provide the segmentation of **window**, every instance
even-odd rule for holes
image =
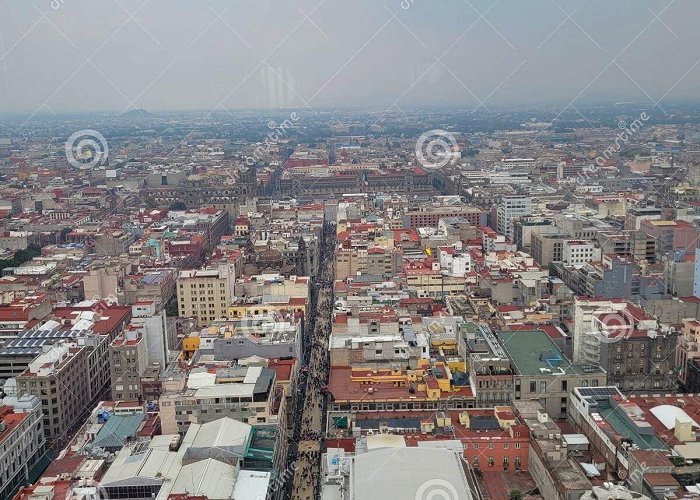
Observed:
[[[530,392],[532,393],[536,392],[536,383],[535,381],[531,381],[530,384]]]
[[[542,393],[546,393],[546,385],[547,385],[546,381],[540,381],[540,392]]]
[[[495,458],[491,456],[489,457],[488,458],[488,463],[489,467],[493,467],[495,463],[494,459]]]

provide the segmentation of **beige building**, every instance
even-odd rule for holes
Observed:
[[[406,271],[406,283],[408,288],[415,289],[418,297],[422,297],[441,298],[448,295],[457,295],[465,293],[466,287],[466,279],[462,276],[452,276],[443,274],[439,268],[434,270],[418,269],[410,269]]]
[[[111,399],[116,400],[138,400],[142,395],[140,380],[149,364],[147,342],[137,328],[133,328],[126,331],[112,342],[109,349],[109,358],[111,382]]]
[[[212,322],[227,316],[228,307],[234,295],[235,273],[232,267],[227,265],[222,265],[215,269],[191,270],[181,271],[177,283],[177,293],[179,312],[179,316],[195,318],[199,328],[207,326]]]
[[[0,234],[0,249],[19,250],[24,250],[31,244],[39,244],[39,238],[37,234],[29,231],[6,231]]]
[[[95,335],[90,333],[72,340],[56,343],[34,359],[27,368],[17,379],[18,395],[32,394],[40,398],[44,414],[43,423],[45,434],[50,444],[62,444],[74,430],[83,423],[93,405],[102,397],[109,386],[109,369],[107,351],[109,337],[101,335]]]
[[[261,424],[280,423],[280,419],[285,420],[285,415],[283,391],[276,391],[275,371],[266,367],[251,366],[249,367],[221,368],[214,374],[202,371],[190,373],[186,378],[179,373],[164,385],[165,392],[161,396],[159,402],[162,431],[164,434],[185,433],[191,424],[203,424],[223,417],[227,417],[250,424]],[[286,422],[282,422],[281,428],[286,428]]]
[[[366,249],[351,249],[341,248],[337,250],[335,260],[335,279],[338,280],[344,279],[349,276],[357,274],[358,271],[366,271],[367,263],[367,254]]]
[[[536,233],[531,235],[531,253],[536,262],[544,268],[553,262],[561,262],[563,259],[563,243],[571,237],[567,234],[559,233],[554,234],[550,233]]]
[[[683,319],[682,332],[676,349],[675,366],[678,367],[678,381],[686,387],[689,385],[689,372],[692,368],[688,365],[694,364],[694,360],[700,358],[700,321],[691,318]]]
[[[530,444],[528,452],[528,470],[543,497],[554,500],[569,500],[580,499],[585,492],[592,490],[592,485],[579,465],[574,459],[568,458],[568,445],[563,438],[559,428],[543,406],[536,401],[515,401],[513,405],[516,414],[523,420],[529,431],[530,437]]]
[[[120,265],[116,264],[106,264],[99,262],[90,268],[85,276],[83,276],[84,294],[88,300],[97,298],[116,297],[118,292],[118,284],[123,275],[123,271]]]
[[[606,373],[599,365],[575,363],[570,362],[552,339],[543,330],[523,330],[521,331],[503,331],[498,333],[498,338],[511,361],[514,383],[513,400],[536,400],[552,418],[565,418],[567,414],[568,397],[574,387],[597,387],[606,385]]]

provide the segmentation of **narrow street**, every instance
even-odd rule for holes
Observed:
[[[311,314],[309,330],[310,334],[305,340],[303,363],[297,396],[300,400],[296,406],[302,410],[295,419],[294,439],[290,449],[290,463],[295,463],[295,473],[290,497],[296,500],[312,500],[317,498],[317,490],[319,483],[320,461],[322,451],[323,419],[325,412],[325,394],[328,382],[330,362],[328,348],[328,341],[331,329],[333,305],[335,226],[331,224],[324,224],[317,280],[314,286],[317,291]]]

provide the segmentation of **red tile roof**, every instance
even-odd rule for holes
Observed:
[[[291,375],[296,359],[281,360],[277,359],[269,360],[268,368],[273,369],[276,373],[276,379],[279,381],[291,381]]]

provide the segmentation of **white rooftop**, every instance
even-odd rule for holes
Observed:
[[[473,500],[467,481],[460,456],[454,452],[443,449],[409,447],[375,450],[355,456],[352,465],[348,500],[385,500],[389,498],[405,499],[422,498],[451,498],[463,500]]]
[[[194,372],[189,375],[187,382],[187,387],[191,389],[198,389],[204,387],[209,387],[215,385],[216,377],[216,373],[202,372]]]
[[[698,424],[682,409],[676,406],[670,405],[660,405],[650,409],[653,415],[669,430],[674,429],[676,424],[676,419],[682,422],[691,422],[694,427],[698,427]]]
[[[387,448],[401,448],[406,447],[406,443],[404,437],[400,435],[390,434],[375,434],[366,436],[368,450]]]
[[[203,495],[213,500],[235,498],[254,500],[258,497],[236,496],[234,490],[239,476],[244,484],[240,486],[242,492],[259,491],[264,482],[266,488],[269,478],[259,477],[260,473],[245,473],[241,476],[235,466],[210,458],[206,458],[183,466],[183,458],[189,448],[207,448],[237,446],[244,446],[249,438],[251,426],[229,418],[224,418],[205,424],[192,424],[183,439],[178,451],[170,451],[169,446],[174,435],[155,436],[145,446],[141,443],[123,447],[102,479],[102,484],[114,483],[119,481],[132,482],[147,480],[163,481],[157,499],[166,499],[170,493],[189,493],[193,495]]]
[[[182,467],[169,493],[178,493],[182,494],[186,493],[195,496],[204,496],[210,499],[222,499],[234,498],[233,494],[236,476],[236,467],[210,458],[193,463]]]
[[[196,433],[190,447],[196,448],[215,447],[244,446],[247,442],[251,432],[251,426],[242,422],[228,418],[224,418],[203,424],[197,429],[195,428]]]
[[[271,477],[271,473],[258,471],[240,470],[236,480],[233,492],[233,499],[250,500],[254,500],[267,498],[267,493]]]

